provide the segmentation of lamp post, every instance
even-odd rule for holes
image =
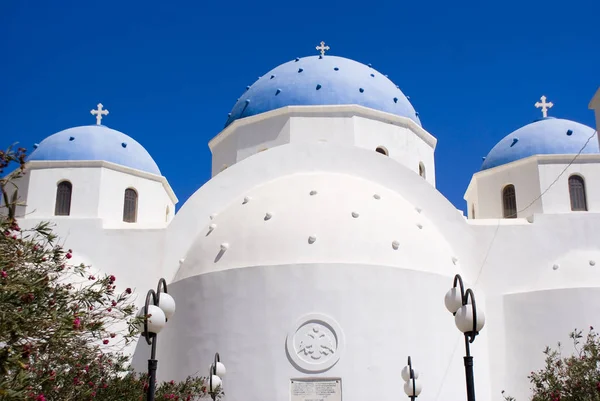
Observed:
[[[158,362],[156,359],[156,350],[157,334],[163,329],[167,322],[174,314],[176,307],[174,299],[167,293],[167,285],[165,279],[161,278],[158,283],[157,290],[149,290],[146,297],[144,308],[139,311],[144,317],[144,328],[143,335],[150,346],[151,344],[151,356],[148,362],[148,374],[149,380],[147,392],[147,401],[155,401],[156,372]]]
[[[467,392],[467,401],[475,401],[475,393],[473,373],[473,358],[470,354],[470,343],[473,343],[475,339],[485,324],[485,316],[483,311],[477,311],[474,293],[470,288],[465,291],[463,282],[461,276],[457,274],[454,278],[452,287],[445,296],[445,306],[455,317],[455,323],[458,329],[464,333],[465,339],[466,356],[464,358]]]
[[[407,396],[413,401],[418,397],[422,390],[422,386],[418,380],[419,373],[412,368],[411,358],[409,355],[408,359],[407,366],[404,367],[401,373],[401,375],[405,382],[404,386],[404,390]]]
[[[220,358],[219,353],[215,353],[214,362],[210,365],[209,372],[209,392],[213,401],[215,401],[218,394],[218,390],[222,387],[222,380],[226,373],[226,369],[224,365],[220,362]]]

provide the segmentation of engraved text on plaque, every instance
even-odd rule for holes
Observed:
[[[341,401],[341,379],[331,379],[329,380],[291,380],[291,401]]]

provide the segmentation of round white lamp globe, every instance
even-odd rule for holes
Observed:
[[[212,384],[209,379],[209,392],[216,392],[222,384],[222,379],[215,375],[212,375]]]
[[[457,327],[461,332],[465,333],[473,331],[473,308],[471,304],[468,304],[460,307],[455,316],[455,323]],[[485,322],[485,315],[482,309],[477,309],[477,318],[476,331],[479,333],[484,326]]]
[[[160,299],[159,297],[158,307],[163,311],[165,315],[167,320],[171,318],[174,314],[176,309],[176,305],[175,301],[172,296],[167,293],[162,292],[164,293],[160,293]]]
[[[408,365],[404,367],[401,373],[401,376],[405,382],[410,380],[410,368]],[[418,379],[419,375],[418,371],[413,368],[413,374],[415,379]]]
[[[215,374],[221,378],[225,378],[224,377],[226,374],[226,369],[223,363],[219,362],[217,362],[216,367],[216,373],[212,373],[214,372],[212,368],[213,368],[214,364],[212,364],[210,365],[209,370],[212,374]]]
[[[404,390],[407,396],[411,397],[413,396],[417,396],[421,393],[422,389],[422,386],[419,380],[415,379],[414,379],[407,381],[404,385]],[[414,390],[415,390],[413,395],[413,380],[414,382]]]
[[[452,313],[456,313],[462,305],[462,299],[460,289],[456,287],[452,287],[447,293],[444,300],[446,308]]]
[[[166,317],[161,309],[154,305],[148,305],[148,313],[147,322],[148,332],[151,333],[157,334],[165,327],[166,323]],[[138,312],[137,316],[144,317],[144,308],[142,307]],[[140,325],[140,329],[143,333],[144,329],[143,321]]]

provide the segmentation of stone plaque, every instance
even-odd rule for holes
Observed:
[[[341,392],[341,379],[330,379],[326,380],[291,380],[290,399],[292,401],[341,401],[342,397]]]

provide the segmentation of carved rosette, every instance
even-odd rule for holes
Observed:
[[[300,317],[288,333],[286,340],[286,350],[291,363],[299,370],[303,372],[322,372],[327,370],[334,366],[338,361],[342,353],[344,344],[343,333],[340,327],[336,321],[330,317],[322,314],[314,313]]]

